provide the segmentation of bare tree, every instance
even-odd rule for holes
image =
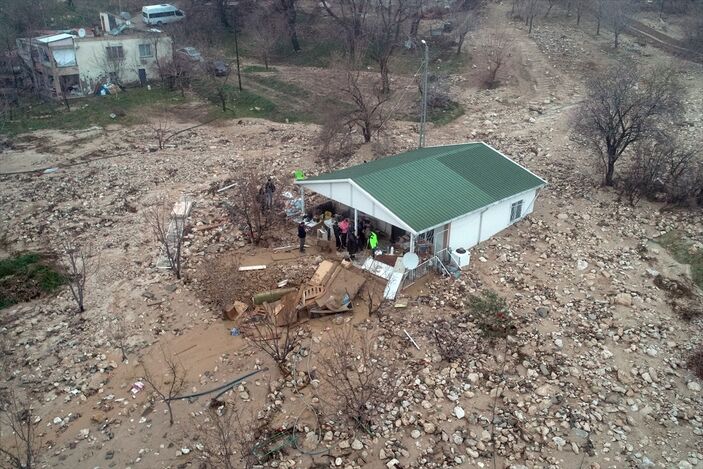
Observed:
[[[171,216],[171,210],[164,197],[144,209],[143,218],[151,230],[154,237],[159,244],[161,249],[167,260],[168,266],[176,276],[177,280],[181,278],[182,260],[182,247],[185,234],[186,222],[185,218],[178,216]]]
[[[184,387],[185,383],[186,371],[182,364],[176,361],[175,357],[169,354],[161,347],[161,352],[163,359],[163,366],[159,366],[159,371],[151,370],[145,365],[143,365],[144,380],[152,389],[156,394],[160,400],[166,404],[169,415],[169,425],[174,425],[174,419],[172,407],[172,401],[180,394]]]
[[[128,360],[127,351],[128,353],[128,346],[127,341],[131,336],[133,331],[129,324],[128,324],[124,315],[120,314],[115,320],[108,323],[107,327],[110,332],[111,338],[115,345],[121,353],[121,361],[126,363]]]
[[[159,118],[156,122],[152,124],[152,130],[158,143],[159,150],[163,150],[168,135],[171,130],[170,124],[162,118]]]
[[[346,62],[344,73],[345,82],[340,85],[341,90],[351,102],[351,108],[341,110],[340,117],[345,126],[352,128],[356,127],[360,130],[365,142],[370,142],[374,133],[380,131],[383,121],[383,112],[385,103],[391,98],[380,89],[366,85],[362,81],[363,75],[352,63]]]
[[[534,19],[539,13],[540,0],[526,0],[526,6],[525,25],[528,26],[528,34],[532,34]]]
[[[576,25],[580,25],[585,0],[575,0],[576,18]]]
[[[321,4],[326,11],[344,31],[347,47],[350,57],[357,57],[360,43],[366,31],[366,24],[367,18],[371,12],[373,0],[340,0],[333,2],[329,0],[321,0]]]
[[[385,95],[390,94],[389,64],[392,57],[400,44],[401,34],[405,32],[405,27],[412,13],[409,7],[413,5],[406,0],[373,0],[372,10],[373,14],[368,21],[369,26],[368,55],[378,64],[381,77],[381,93]]]
[[[225,206],[231,221],[236,227],[243,221],[246,225],[250,242],[258,245],[275,222],[280,203],[274,193],[271,205],[266,204],[263,182],[250,171],[243,171],[238,179],[233,198]]]
[[[280,36],[282,27],[280,17],[274,13],[269,13],[263,11],[255,17],[251,24],[251,36],[256,47],[260,58],[264,64],[266,70],[269,70],[269,66],[272,54],[276,44]]]
[[[600,156],[604,169],[604,185],[614,186],[615,166],[620,157],[635,143],[653,138],[662,130],[663,121],[677,115],[682,106],[681,101],[682,91],[673,68],[648,70],[642,69],[633,64],[625,63],[606,70],[592,77],[587,83],[587,96],[579,109],[576,124],[577,131],[589,141]]]
[[[631,11],[629,7],[630,4],[628,0],[610,0],[605,7],[605,13],[609,19],[608,24],[613,34],[614,42],[614,48],[619,48],[619,39],[622,32],[626,29]]]
[[[63,252],[62,259],[62,264],[66,273],[65,276],[69,288],[81,314],[85,311],[84,304],[87,280],[90,275],[94,274],[98,267],[98,262],[93,257],[92,248],[88,245],[80,246],[76,244],[71,240],[65,239],[62,243]]]
[[[512,48],[512,44],[508,36],[507,32],[504,30],[497,32],[492,32],[486,35],[483,42],[482,47],[486,63],[486,73],[484,77],[484,84],[489,88],[493,88],[497,87],[499,83],[498,76],[499,71],[505,64],[510,54]]]
[[[245,419],[241,411],[234,402],[228,402],[218,407],[210,407],[203,422],[196,425],[195,430],[198,434],[200,442],[203,446],[202,457],[209,466],[214,468],[233,469],[245,468],[250,469],[258,462],[254,452],[255,446],[258,440],[259,432],[253,422],[254,418]]]
[[[595,0],[595,5],[593,9],[593,13],[595,17],[596,21],[596,35],[600,35],[601,25],[602,20],[605,13],[606,8],[606,0]]]
[[[377,342],[368,331],[356,331],[351,326],[333,329],[324,343],[325,348],[320,353],[319,364],[321,373],[320,378],[328,387],[335,406],[344,415],[360,427],[370,431],[370,426],[374,423],[378,408],[392,400],[396,387],[396,379],[391,370],[382,366],[385,362],[380,355]]]
[[[302,340],[302,336],[292,322],[287,321],[280,327],[277,326],[276,319],[271,314],[267,313],[252,320],[251,325],[254,333],[252,339],[254,345],[269,356],[277,365],[282,374],[287,376],[291,373],[288,367],[288,357],[299,348]]]
[[[16,469],[32,469],[40,466],[38,461],[41,448],[40,442],[36,433],[38,422],[35,418],[30,399],[20,399],[12,388],[7,395],[0,402],[0,434],[8,436],[0,441],[0,456],[4,461],[0,460],[0,467]],[[10,430],[6,434],[4,429]]]
[[[298,38],[296,26],[297,18],[297,13],[296,6],[297,0],[279,0],[279,3],[285,17],[289,35],[294,51],[299,52],[301,49]]]
[[[458,8],[454,11],[453,18],[457,25],[453,30],[457,46],[455,55],[460,56],[467,34],[475,29],[478,24],[478,14],[479,10],[483,5],[483,1],[475,0],[470,3],[469,8]],[[463,6],[462,4],[458,3],[457,5]]]
[[[653,140],[640,141],[634,145],[632,162],[624,173],[620,187],[621,194],[627,197],[630,203],[634,205],[642,198],[656,199],[661,194],[668,203],[683,204],[699,203],[703,194],[703,161],[693,149],[684,147],[674,136],[664,134]]]
[[[350,158],[356,149],[352,137],[354,128],[348,125],[335,105],[334,108],[322,110],[323,122],[318,135],[318,139],[320,146],[320,150],[318,154],[318,159],[328,171],[332,170],[334,163]]]

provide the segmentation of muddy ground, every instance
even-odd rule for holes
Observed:
[[[624,38],[621,52],[613,52],[608,37],[597,37],[557,15],[540,23],[530,37],[522,25],[505,24],[506,5],[493,5],[482,28],[507,29],[514,45],[497,90],[480,90],[475,67],[453,77],[452,94],[467,113],[448,125],[428,128],[427,145],[484,140],[549,181],[530,216],[472,250],[472,264],[458,281],[432,277],[405,292],[408,308],[385,307],[383,314],[370,316],[359,298],[354,316],[310,321],[303,326],[304,350],[292,377],[285,378],[247,337],[229,335],[233,323],[223,320],[220,305],[288,279],[293,285],[307,278],[324,256],[315,250],[274,260],[271,248],[295,243],[295,226],[280,224],[265,247],[249,247],[241,230],[227,219],[223,205],[229,194],[214,192],[244,168],[275,177],[281,191],[292,190],[292,171],[318,172],[316,125],[274,123],[253,119],[207,125],[180,135],[156,152],[152,128],[102,128],[76,132],[43,131],[22,137],[19,147],[0,156],[0,171],[2,175],[0,236],[5,254],[26,250],[53,251],[63,235],[94,245],[101,267],[89,280],[86,313],[77,315],[68,292],[0,311],[6,382],[34,395],[46,467],[201,467],[198,427],[208,406],[206,400],[175,402],[176,425],[169,427],[166,409],[147,389],[134,395],[129,390],[143,375],[143,366],[160,370],[162,351],[177,358],[187,371],[185,390],[193,392],[213,387],[251,371],[267,367],[226,396],[256,420],[266,418],[275,429],[296,426],[303,450],[289,447],[266,464],[272,467],[394,467],[503,467],[703,467],[703,403],[699,380],[684,367],[686,358],[701,340],[701,318],[685,322],[672,311],[669,294],[655,285],[655,272],[675,278],[686,270],[650,240],[674,228],[699,241],[703,228],[700,210],[664,210],[657,204],[626,205],[614,192],[600,188],[592,152],[573,138],[569,122],[583,95],[583,76],[627,54],[643,64],[675,64],[691,93],[687,99],[690,136],[700,135],[703,124],[703,71],[699,65],[680,61]],[[373,436],[356,428],[335,412],[326,386],[302,385],[333,330],[347,323],[373,331],[385,366],[397,370],[398,397],[381,410]],[[441,359],[430,330],[466,310],[466,297],[487,287],[507,299],[518,330],[511,338],[491,343],[482,338],[470,321],[463,325],[471,353],[453,364]],[[195,198],[182,282],[154,267],[158,249],[142,216],[145,206],[162,195],[174,201],[184,192]],[[385,132],[383,149],[389,154],[414,147],[417,140],[417,124],[391,120]],[[315,70],[288,68],[293,81],[304,86]],[[237,264],[270,263],[267,271],[235,272]],[[377,145],[363,147],[353,161],[379,155]],[[467,42],[467,53],[477,53],[477,31]],[[123,363],[117,345],[124,340],[129,361]],[[173,126],[188,127],[180,112]],[[419,351],[406,339],[404,329],[417,341]]]

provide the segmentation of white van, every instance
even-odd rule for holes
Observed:
[[[142,14],[144,23],[151,25],[160,25],[175,22],[184,19],[185,15],[183,11],[170,4],[162,4],[158,5],[150,5],[142,7]]]

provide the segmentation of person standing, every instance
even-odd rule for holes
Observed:
[[[335,219],[333,222],[332,229],[334,234],[336,246],[337,250],[340,250],[342,245],[341,243],[340,230],[339,225],[337,220]]]
[[[276,189],[271,177],[268,177],[267,181],[264,188],[265,196],[265,207],[270,209],[273,205],[273,195]]]
[[[355,259],[355,255],[358,250],[358,241],[353,231],[354,230],[349,230],[347,234],[347,248],[349,255],[350,259]]]
[[[298,226],[298,230],[299,246],[299,252],[301,253],[305,252],[306,229],[305,224],[305,223],[301,221]]]
[[[372,255],[375,259],[375,254],[376,248],[378,245],[378,239],[377,234],[373,231],[371,231],[368,240],[368,244],[371,250]]]
[[[348,218],[344,218],[339,224],[340,232],[341,244],[343,248],[347,248],[347,236],[350,226]]]

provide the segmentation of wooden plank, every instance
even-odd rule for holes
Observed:
[[[313,286],[324,285],[327,278],[333,272],[335,265],[333,261],[323,260],[319,265],[317,269],[308,283]]]
[[[237,271],[246,271],[263,270],[267,268],[267,266],[265,265],[254,265],[250,266],[240,266]]]

